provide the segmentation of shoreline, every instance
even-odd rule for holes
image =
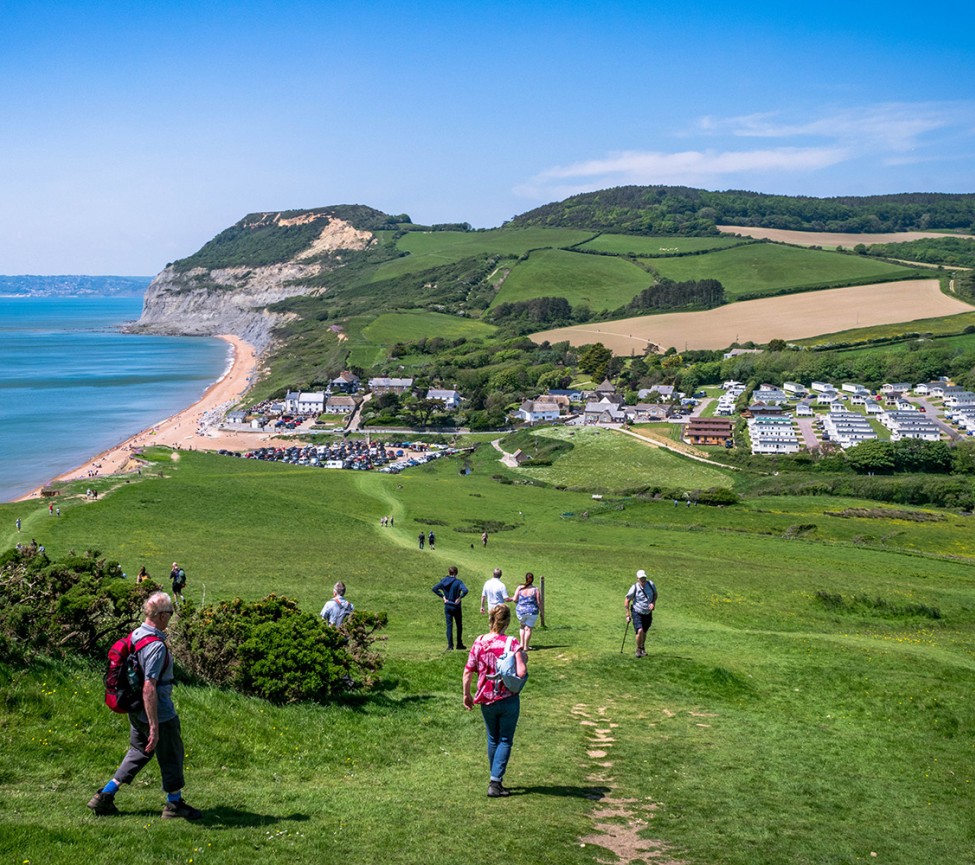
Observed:
[[[195,403],[92,457],[80,465],[60,474],[44,484],[16,498],[14,503],[39,498],[42,490],[60,482],[113,475],[136,471],[139,467],[138,457],[144,447],[163,445],[179,450],[218,450],[222,448],[240,450],[239,433],[219,431],[218,425],[225,411],[248,392],[258,371],[259,357],[251,344],[234,335],[222,334],[216,336],[231,346],[230,362],[222,375],[208,387]],[[250,441],[263,443],[275,437],[272,433],[244,433]]]

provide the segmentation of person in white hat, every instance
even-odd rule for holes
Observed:
[[[652,615],[657,597],[657,591],[653,581],[649,580],[645,570],[641,569],[636,572],[637,580],[625,595],[625,607],[627,623],[632,621],[636,636],[636,658],[646,656],[645,641],[647,632],[652,624]]]

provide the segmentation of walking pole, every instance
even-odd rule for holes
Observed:
[[[630,621],[628,617],[625,626],[623,640],[621,646],[620,653],[622,654],[624,649],[629,627]]]

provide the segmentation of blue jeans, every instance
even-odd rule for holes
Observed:
[[[515,731],[520,711],[520,695],[516,695],[488,704],[480,704],[487,731],[487,755],[491,774],[489,778],[493,781],[502,782],[510,755]]]

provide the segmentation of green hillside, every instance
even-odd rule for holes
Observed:
[[[42,501],[0,505],[3,540],[12,544],[15,513],[54,557],[95,546],[132,574],[141,563],[158,579],[174,558],[185,564],[192,602],[285,593],[316,612],[339,577],[359,610],[388,611],[381,688],[331,705],[281,707],[184,682],[175,691],[188,752],[186,797],[207,814],[201,824],[160,824],[159,776],[154,764],[117,796],[122,817],[95,820],[83,804],[108,777],[125,748],[125,723],[102,707],[100,671],[80,663],[37,664],[27,673],[0,665],[0,851],[9,862],[70,863],[124,857],[147,863],[332,860],[348,862],[446,863],[476,860],[490,847],[510,863],[606,861],[620,840],[612,826],[633,825],[632,841],[683,862],[719,865],[868,860],[966,862],[975,789],[972,639],[975,635],[975,559],[968,518],[946,511],[804,495],[755,498],[724,508],[673,506],[671,500],[563,491],[503,466],[487,441],[467,461],[442,461],[398,475],[315,470],[185,452],[177,462],[158,451],[154,470],[125,484],[98,477],[99,501],[64,496],[61,520],[51,520]],[[471,589],[464,620],[468,639],[484,628],[476,597],[491,568],[502,567],[510,590],[528,569],[545,578],[547,627],[537,629],[507,783],[515,792],[508,801],[487,802],[483,721],[460,706],[461,653],[444,653],[442,606],[429,590],[452,563]],[[634,660],[621,602],[637,568],[647,568],[661,591],[645,660]],[[621,458],[635,480],[651,482],[664,465],[613,452],[607,433],[574,437],[572,449],[555,455],[550,469]],[[415,549],[418,531],[437,531],[437,551]],[[444,833],[445,808],[463,829]],[[381,528],[378,517],[391,513],[396,527]],[[911,831],[890,831],[909,814]]]
[[[652,282],[652,277],[635,263],[622,257],[586,255],[560,250],[542,250],[531,254],[528,258],[515,265],[492,302],[492,307],[501,303],[521,301],[539,297],[552,296],[564,297],[573,307],[584,305],[595,311],[613,309],[628,302]]]
[[[852,255],[773,244],[761,243],[735,247],[693,256],[659,259],[648,262],[660,276],[676,281],[696,280],[708,278],[720,280],[730,300],[748,298],[808,287],[827,288],[916,277],[917,271],[899,265]]]

